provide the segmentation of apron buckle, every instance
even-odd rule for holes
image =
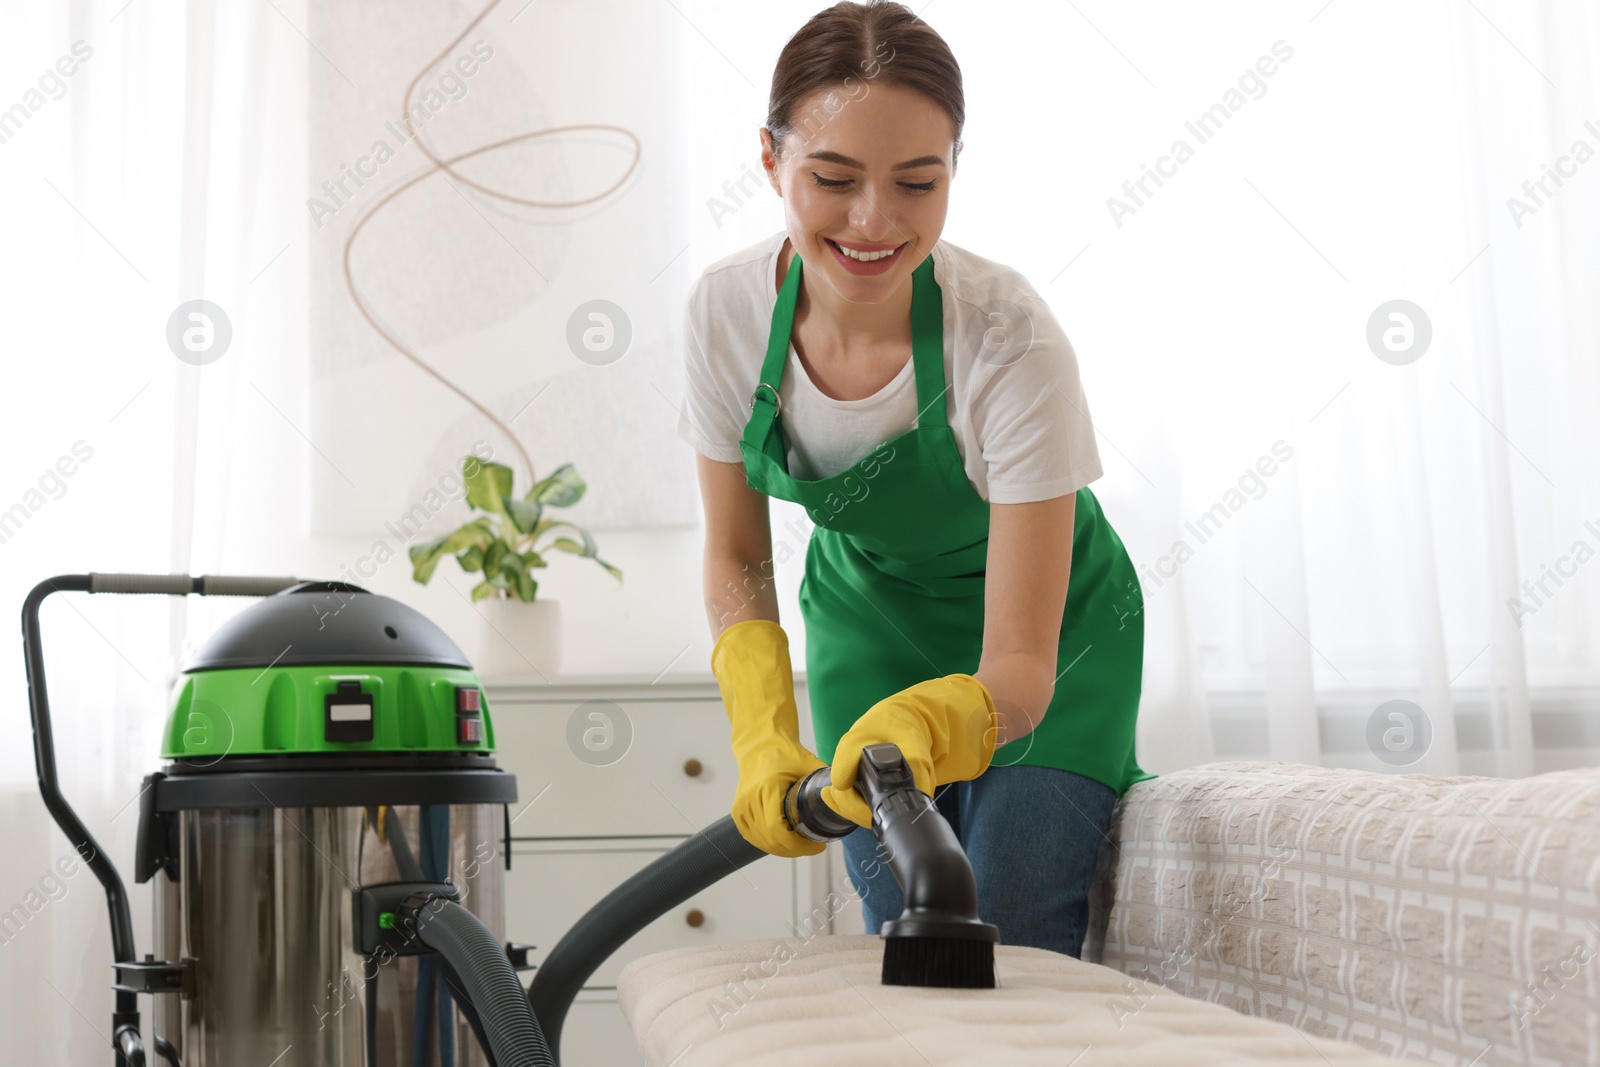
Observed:
[[[753,411],[754,404],[761,388],[767,388],[771,394],[773,403],[776,411],[781,411],[781,398],[776,388],[766,382],[758,382],[752,393],[750,400],[750,407]]]

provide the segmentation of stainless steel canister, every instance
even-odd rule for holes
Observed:
[[[179,877],[157,873],[154,879],[154,952],[159,959],[192,961],[193,994],[154,998],[155,1032],[172,1044],[185,1067],[450,1067],[479,1067],[488,1063],[453,997],[441,996],[439,962],[424,965],[420,956],[367,957],[355,950],[351,892],[358,886],[411,880],[420,861],[431,858],[430,880],[442,873],[498,941],[504,941],[503,808],[495,803],[391,807],[275,807],[264,801],[260,808],[182,811],[178,814]],[[432,973],[431,991],[418,998],[418,981]],[[434,832],[431,850],[423,845],[424,829]]]

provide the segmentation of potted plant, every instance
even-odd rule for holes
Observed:
[[[532,572],[548,566],[547,552],[555,550],[593,559],[620,581],[623,572],[598,557],[596,543],[588,531],[546,513],[548,509],[569,507],[579,501],[588,487],[571,464],[565,464],[537,483],[522,497],[514,496],[512,468],[467,455],[461,462],[467,504],[481,514],[446,536],[409,548],[414,580],[426,586],[442,558],[453,554],[464,572],[483,575],[470,594],[479,619],[474,664],[480,674],[558,673],[560,660],[560,613],[557,601],[536,598],[538,584]],[[578,538],[554,532],[564,527]]]

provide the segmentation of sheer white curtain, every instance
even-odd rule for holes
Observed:
[[[969,112],[946,238],[1022,271],[1049,302],[1076,346],[1107,475],[1093,486],[1140,568],[1146,601],[1147,653],[1140,747],[1145,767],[1163,772],[1217,758],[1260,757],[1381,769],[1514,775],[1600,760],[1600,567],[1574,561],[1600,551],[1600,477],[1596,477],[1597,163],[1575,161],[1599,147],[1600,18],[1592,7],[1500,2],[1385,6],[1346,0],[1226,5],[994,2],[912,4],[950,43],[962,65]],[[777,50],[821,4],[782,3],[751,10],[705,1],[684,5],[696,78],[690,156],[706,200],[691,229],[695,269],[782,226],[777,198],[755,181],[757,138]],[[1432,339],[1403,355],[1369,345],[1368,330],[1422,330],[1421,318],[1393,319],[1379,309],[1399,299],[1422,309]],[[1549,166],[1566,184],[1524,192]],[[801,563],[786,568],[789,619]]]
[[[1600,23],[1593,9],[1503,4],[1435,6],[1378,12],[1353,5],[1306,9],[1317,18],[1297,27],[1275,12],[1271,31],[1297,47],[1273,81],[1279,112],[1252,129],[1249,108],[1274,104],[1271,94],[1239,112],[1235,156],[1217,166],[1215,196],[1174,208],[1217,237],[1198,217],[1223,218],[1233,246],[1196,242],[1185,284],[1207,310],[1154,333],[1155,367],[1201,363],[1207,372],[1161,398],[1162,421],[1182,462],[1180,518],[1195,520],[1269,442],[1282,437],[1296,455],[1237,511],[1170,584],[1146,595],[1182,591],[1182,613],[1172,630],[1201,683],[1173,672],[1175,699],[1147,703],[1146,740],[1154,765],[1178,765],[1214,754],[1157,747],[1203,716],[1237,753],[1376,769],[1511,775],[1595,762],[1600,584],[1582,565],[1600,546],[1600,480],[1594,476],[1596,383],[1597,198],[1580,162],[1600,147],[1592,106],[1600,86]],[[1400,366],[1378,359],[1366,340],[1373,311],[1398,298],[1420,306],[1432,328],[1429,348]],[[1196,539],[1172,527],[1148,530],[1157,554],[1164,539]],[[1567,178],[1526,191],[1549,167]]]
[[[0,176],[8,253],[0,262],[7,313],[0,490],[0,604],[13,619],[28,589],[51,575],[95,570],[224,570],[229,560],[247,560],[262,574],[298,542],[304,520],[286,484],[300,460],[292,422],[304,411],[303,312],[304,63],[301,4],[127,4],[117,1],[12,6],[0,37],[0,66],[13,73],[0,93]],[[100,1063],[109,1056],[109,941],[103,892],[88,869],[56,866],[72,852],[45,812],[36,787],[19,641],[0,665],[7,714],[0,717],[0,813],[5,853],[0,865],[0,1000],[6,1062]],[[148,896],[130,882],[140,780],[153,766],[168,688],[189,639],[241,605],[62,593],[46,601],[42,621],[62,787],[129,882],[141,950],[149,948]],[[217,303],[229,318],[233,338],[224,359],[203,367],[179,360],[167,342],[168,319],[180,304],[198,297]]]

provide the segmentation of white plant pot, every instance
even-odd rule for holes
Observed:
[[[560,602],[539,598],[532,602],[497,597],[478,601],[472,605],[477,617],[474,630],[473,647],[469,654],[476,672],[481,676],[524,675],[554,675],[559,673],[561,657]]]

